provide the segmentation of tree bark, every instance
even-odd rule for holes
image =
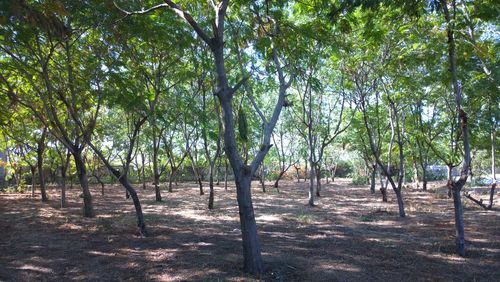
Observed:
[[[42,202],[47,202],[48,200],[47,194],[46,191],[45,178],[43,166],[43,157],[45,149],[46,143],[45,145],[45,141],[47,133],[47,128],[44,128],[41,136],[39,140],[37,140],[37,165],[39,176],[41,194],[41,198]]]
[[[257,229],[251,195],[251,175],[242,171],[239,172],[235,171],[234,174],[238,176],[235,181],[237,192],[237,199],[239,208],[240,222],[242,234],[242,238],[244,262],[244,268],[246,272],[258,274],[263,272],[263,265],[261,256],[260,245],[257,233]]]
[[[372,163],[372,168],[370,184],[370,188],[371,194],[375,194],[376,179],[377,165],[375,162],[373,165]]]
[[[226,192],[228,189],[228,163],[226,158],[225,160],[225,164],[224,181],[224,188]]]
[[[83,217],[94,217],[95,214],[92,202],[92,197],[89,189],[87,172],[84,161],[82,155],[82,148],[74,148],[72,152],[78,176],[79,181],[82,189],[83,197]]]
[[[317,165],[315,170],[316,172],[316,195],[317,197],[321,197],[321,187],[322,189],[321,182],[321,167],[318,165]]]
[[[155,190],[155,199],[157,202],[161,202],[162,198],[159,185],[160,180],[160,176],[158,164],[158,153],[159,141],[159,139],[157,143],[156,138],[157,137],[154,137],[153,152],[153,179]],[[170,182],[169,191],[170,193],[171,191],[171,184]]]
[[[315,206],[314,200],[315,195],[314,186],[314,180],[315,176],[314,165],[311,159],[310,170],[309,186],[308,203],[310,207]]]
[[[61,167],[61,195],[60,204],[61,208],[65,208],[66,206],[66,168]]]
[[[141,168],[142,182],[142,186],[143,190],[146,190],[146,185],[145,168],[145,155],[141,149],[140,155],[141,153],[141,160],[142,164]]]
[[[35,180],[36,172],[35,174],[36,168],[34,166],[30,166],[31,176],[31,197],[34,198],[35,196]]]
[[[273,188],[278,188],[279,184],[279,182],[285,173],[285,171],[283,170],[281,170],[273,186],[275,187]]]
[[[216,163],[212,163],[211,165],[210,163],[209,180],[209,194],[208,209],[213,209],[214,205],[214,176],[213,178],[214,170],[214,164]]]
[[[456,241],[457,253],[461,256],[465,256],[464,222],[463,219],[463,211],[460,192],[462,187],[453,187],[453,193],[454,215],[455,221],[456,237]]]

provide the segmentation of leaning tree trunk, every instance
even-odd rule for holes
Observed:
[[[404,217],[406,216],[404,206],[404,202],[401,191],[401,188],[396,188],[398,189],[394,189],[397,198],[398,206],[399,215],[400,217]]]
[[[286,170],[282,169],[281,170],[273,186],[275,187],[273,188],[278,188],[279,184],[279,182],[285,173],[285,171]]]
[[[117,176],[119,180],[122,185],[127,191],[133,201],[134,207],[136,211],[137,223],[140,233],[143,236],[147,236],[148,234],[147,232],[140,201],[135,190],[130,183],[127,176],[121,176],[121,178],[118,172],[118,175],[115,173],[116,178]]]
[[[83,197],[83,217],[94,217],[95,215],[92,203],[92,197],[89,188],[87,173],[84,161],[82,157],[82,149],[78,148],[73,150],[73,155],[78,176],[79,181],[82,189]]]

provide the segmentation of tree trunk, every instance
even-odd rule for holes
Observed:
[[[168,191],[169,193],[173,192],[173,185],[175,174],[176,168],[172,168],[170,173],[169,176],[169,180]]]
[[[419,172],[416,160],[413,160],[414,176],[414,182],[417,189],[420,188],[420,181],[421,177]]]
[[[263,272],[263,265],[261,255],[259,239],[257,234],[257,230],[253,206],[251,196],[251,174],[240,171],[234,171],[236,177],[235,182],[237,190],[237,199],[239,208],[240,222],[242,235],[242,239],[244,262],[244,269],[246,272],[255,274]]]
[[[216,185],[219,186],[220,184],[220,178],[221,162],[221,157],[219,156],[216,170],[215,174],[216,172],[215,180],[216,178]]]
[[[142,236],[148,236],[144,219],[142,211],[142,208],[139,199],[135,190],[130,183],[127,176],[122,176],[118,175],[118,176],[115,174],[116,177],[118,177],[120,182],[125,188],[132,199],[136,212],[137,221],[137,225]]]
[[[66,168],[61,168],[61,197],[60,202],[61,208],[65,208],[66,206]]]
[[[98,182],[101,186],[101,195],[104,196],[105,192],[105,184],[102,180],[97,171],[96,170],[93,174],[94,177]]]
[[[447,167],[447,179],[448,197],[451,198],[452,196],[453,183],[452,174],[452,165],[448,164]]]
[[[315,170],[316,172],[316,195],[317,197],[321,197],[321,187],[322,189],[321,182],[321,170],[320,166],[317,166]]]
[[[209,170],[210,168],[209,175],[209,194],[208,209],[213,209],[214,205],[214,179],[213,175],[214,165],[216,164],[211,164]]]
[[[226,158],[225,161],[225,166],[224,181],[224,185],[225,191],[227,191],[228,185],[228,163]]]
[[[78,148],[73,150],[73,155],[78,176],[79,181],[82,189],[83,197],[83,217],[94,217],[95,215],[92,203],[92,199],[91,194],[89,189],[87,173],[84,161],[82,157],[82,149]]]
[[[423,191],[427,191],[427,183],[428,183],[427,179],[427,175],[426,168],[424,168],[422,174],[422,189]]]
[[[336,163],[334,166],[331,175],[332,173],[331,177],[331,181],[334,182],[337,168],[338,166]]]
[[[191,163],[191,164],[194,176],[199,187],[199,193],[200,195],[204,195],[203,186],[201,178],[196,167],[196,164],[194,159],[190,151],[187,153]]]
[[[453,199],[455,220],[456,238],[457,253],[461,256],[465,256],[465,249],[464,228],[463,211],[460,192],[461,188],[453,186]]]
[[[308,202],[309,206],[313,206],[315,205],[314,200],[315,193],[314,192],[314,166],[312,163],[310,166],[311,173],[310,171],[310,178],[309,189]]]
[[[36,168],[34,166],[30,166],[31,176],[31,197],[35,197],[35,178],[36,174],[35,172]]]
[[[160,180],[160,175],[158,165],[158,152],[156,142],[156,137],[154,137],[153,160],[153,179],[155,190],[155,199],[157,202],[161,202],[162,200],[159,184]],[[169,186],[169,192],[171,192],[171,186]]]
[[[400,188],[398,189],[394,189],[397,198],[399,214],[400,217],[404,217],[406,216],[404,208],[404,201],[401,193],[401,189]]]
[[[278,188],[280,179],[282,178],[285,173],[286,172],[282,169],[279,174],[273,186],[275,187],[273,188]]]
[[[376,163],[372,165],[372,170],[371,174],[370,187],[371,194],[375,194],[376,179],[377,165]]]
[[[262,190],[265,194],[266,191],[265,182],[264,170],[264,166],[265,165],[261,164],[260,173],[259,172],[260,176],[259,179],[261,184]]]
[[[45,148],[45,139],[43,136],[42,139],[38,141],[37,154],[37,165],[39,177],[40,186],[41,194],[41,198],[42,202],[47,202],[48,200],[45,183],[45,178],[43,166],[43,155]],[[45,135],[45,133],[42,134]]]
[[[490,192],[489,204],[488,209],[492,210],[493,204],[493,199],[496,186],[496,154],[495,156],[496,148],[496,131],[495,124],[494,122],[493,127],[491,134],[491,157],[492,161],[491,165],[492,183],[491,189]]]
[[[153,181],[154,179],[155,195],[155,199],[157,202],[161,202],[162,200],[162,198],[159,185],[160,179],[159,174],[155,172]],[[171,192],[171,181],[169,187],[169,192]]]
[[[146,185],[145,168],[145,155],[142,151],[141,149],[141,157],[142,165],[141,169],[142,179],[142,186],[143,190],[146,190]]]
[[[387,184],[385,183],[384,182],[383,176],[381,172],[379,172],[380,184],[381,185],[380,189],[382,197],[383,202],[387,202]]]

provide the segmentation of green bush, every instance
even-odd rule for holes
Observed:
[[[355,174],[352,178],[352,183],[355,185],[367,185],[369,182],[368,177]]]
[[[351,163],[347,161],[346,161],[341,160],[337,162],[337,166],[335,174],[336,177],[342,177],[340,178],[347,177],[353,172],[353,167]]]

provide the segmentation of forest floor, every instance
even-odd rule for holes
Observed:
[[[463,198],[467,255],[463,258],[454,254],[454,220],[452,200],[446,196],[446,188],[439,183],[431,184],[428,192],[407,188],[403,192],[406,203],[407,218],[399,218],[394,193],[389,190],[389,203],[383,203],[379,193],[371,195],[367,186],[353,186],[348,179],[337,179],[334,184],[324,184],[322,194],[315,207],[307,207],[307,184],[287,181],[282,182],[279,192],[269,185],[268,192],[263,193],[255,182],[253,195],[263,257],[267,271],[261,280],[275,281],[500,281],[500,203],[497,191],[494,211],[485,211],[469,201]],[[164,202],[154,202],[154,189],[138,190],[151,236],[146,238],[138,236],[132,200],[125,200],[124,191],[119,185],[108,185],[102,197],[99,186],[92,187],[93,199],[97,216],[91,219],[81,217],[81,200],[78,186],[68,192],[69,208],[59,209],[58,191],[53,188],[49,189],[50,202],[41,204],[39,195],[34,199],[28,194],[0,194],[0,281],[65,281],[69,280],[94,281],[251,281],[259,279],[243,274],[239,220],[234,187],[226,191],[221,187],[215,187],[215,210],[207,211],[208,188],[204,196],[200,196],[196,184],[180,183],[172,194],[162,190]]]

